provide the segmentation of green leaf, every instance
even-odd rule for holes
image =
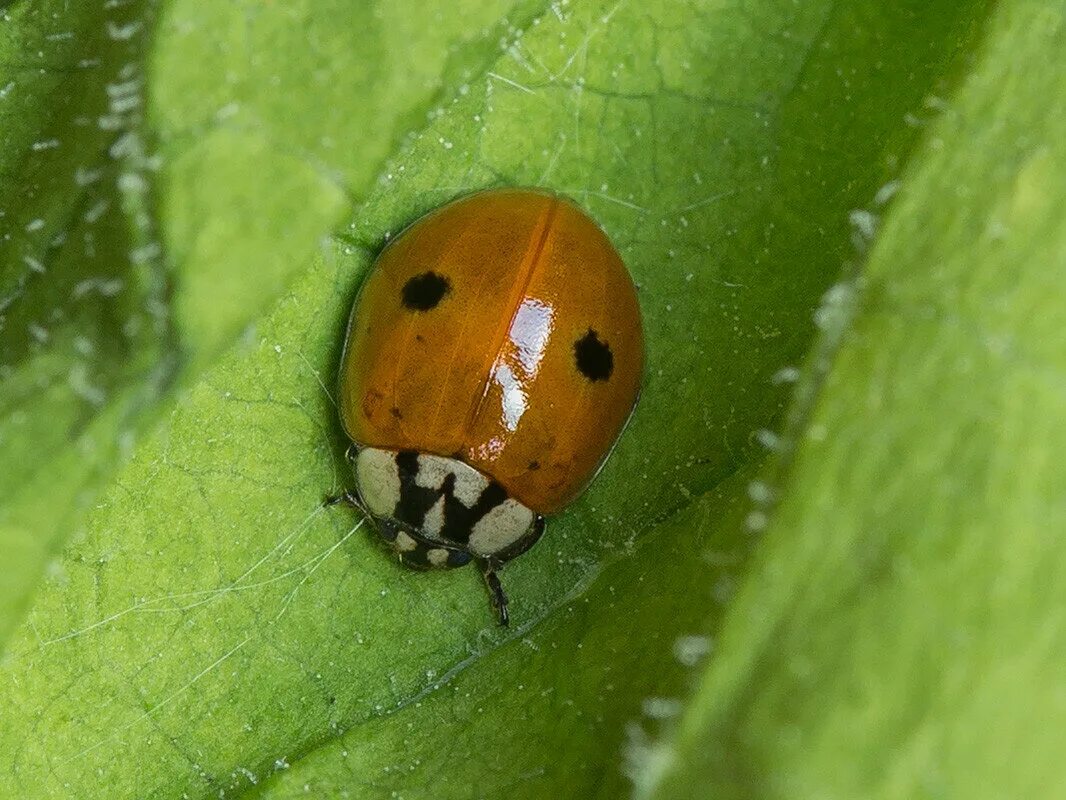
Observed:
[[[507,12],[518,22],[533,15],[536,4],[514,0],[468,0],[462,18],[447,16],[430,28],[391,2],[352,11],[347,3],[284,4],[230,3],[208,8],[197,2],[142,2],[88,5],[70,14],[64,2],[16,3],[0,29],[0,212],[6,233],[0,243],[0,474],[13,477],[0,482],[0,535],[6,558],[0,577],[0,642],[13,624],[49,558],[82,522],[100,487],[129,453],[137,433],[160,420],[177,387],[190,384],[232,341],[242,335],[321,249],[321,243],[366,191],[391,147],[430,109],[458,94],[457,79],[495,55]],[[422,4],[432,16],[455,4]],[[298,59],[311,38],[315,58]]]
[[[796,453],[772,527],[723,628],[719,658],[709,665],[675,735],[652,760],[663,773],[642,796],[658,798],[957,797],[1060,797],[1066,784],[1060,752],[1066,712],[1060,667],[1066,658],[1066,577],[1062,534],[1066,527],[1061,455],[1066,447],[1066,342],[1061,315],[1066,302],[1066,104],[1066,74],[1051,66],[1066,48],[1066,6],[1019,2],[1002,4],[974,73],[934,128],[888,219],[858,288],[854,317],[796,445]]]
[[[693,671],[713,647],[705,633],[709,609],[716,617],[726,605],[746,562],[750,543],[742,521],[748,510],[744,491],[752,476],[746,472],[732,478],[644,536],[628,556],[605,564],[573,592],[545,623],[529,630],[519,639],[484,656],[469,669],[429,676],[428,690],[385,715],[370,718],[332,742],[328,742],[263,785],[254,797],[338,796],[345,790],[375,796],[374,788],[385,787],[403,797],[616,797],[625,795],[627,780],[619,767],[627,726],[629,731],[628,747],[635,752],[646,743],[635,721],[644,713],[656,717],[674,714]]]
[[[141,127],[143,82],[137,67],[143,55],[147,17],[142,3],[126,3],[70,10],[65,2],[17,3],[4,11],[0,31],[0,359],[0,529],[5,558],[0,580],[0,643],[4,640],[47,560],[92,500],[95,484],[130,447],[132,422],[159,393],[173,369],[174,343],[165,303],[167,280],[159,254],[151,208],[150,164]]]
[[[131,351],[153,369],[180,363],[176,378],[149,393],[135,427],[149,431],[122,468],[83,478],[97,500],[17,623],[0,666],[0,794],[124,798],[319,792],[360,796],[617,796],[626,790],[620,766],[626,720],[672,713],[701,647],[710,642],[735,583],[748,579],[750,481],[787,397],[787,378],[811,345],[817,300],[857,256],[851,221],[905,165],[931,111],[922,99],[948,91],[986,16],[987,3],[748,3],[741,7],[673,0],[500,5],[380,3],[353,14],[346,4],[174,3],[133,7],[146,32],[141,71],[149,115],[132,126],[147,143],[142,171],[151,192],[123,205],[124,240],[160,243],[152,266],[166,265],[163,349],[156,336]],[[639,411],[599,480],[552,527],[544,542],[504,571],[516,627],[496,629],[475,573],[402,573],[350,512],[320,508],[322,494],[345,486],[344,442],[328,395],[354,290],[386,237],[441,202],[477,188],[498,184],[548,186],[576,198],[606,227],[639,283],[651,367]],[[42,480],[20,493],[18,531],[58,539],[76,523],[55,521]],[[45,348],[17,364],[27,388],[49,363],[62,375],[66,353]],[[21,455],[54,481],[58,462],[28,458],[34,438],[23,435]],[[104,433],[124,430],[107,402],[92,418]],[[96,266],[72,258],[71,275],[96,276]],[[417,136],[401,137],[432,106],[436,109]],[[25,416],[45,430],[26,389]],[[147,385],[123,377],[114,395]],[[139,296],[127,299],[137,311],[157,307]],[[633,726],[631,752],[647,745]],[[39,556],[20,572],[36,576]]]
[[[195,367],[213,356],[270,305],[320,248],[324,239],[352,214],[352,202],[361,199],[398,143],[432,111],[459,95],[459,81],[494,59],[512,24],[525,24],[542,6],[532,0],[469,0],[420,2],[418,15],[404,3],[378,2],[355,7],[344,0],[290,2],[274,7],[250,0],[209,6],[190,0],[168,2],[148,64],[153,117],[163,163],[160,208],[168,254],[182,275],[174,305],[177,326]]]

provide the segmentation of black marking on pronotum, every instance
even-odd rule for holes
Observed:
[[[419,486],[415,480],[419,470],[418,453],[410,450],[397,452],[395,459],[400,483],[400,492],[393,516],[397,519],[417,529],[421,529],[426,515],[440,497],[440,490]]]
[[[606,381],[613,372],[613,355],[608,344],[600,339],[596,331],[590,328],[574,345],[574,352],[577,369],[591,382]]]
[[[419,454],[414,451],[399,451],[395,457],[400,484],[400,495],[394,511],[395,518],[417,530],[421,530],[427,514],[440,498],[444,497],[443,522],[440,534],[442,538],[461,544],[468,543],[473,528],[489,511],[509,499],[506,490],[494,480],[484,489],[472,507],[468,507],[454,496],[455,475],[449,472],[439,489],[427,488],[419,485],[416,480],[419,470]]]
[[[428,271],[410,278],[404,285],[401,292],[402,304],[408,309],[414,311],[428,311],[437,306],[450,289],[449,281],[443,276],[433,271]]]
[[[468,542],[473,528],[487,513],[508,499],[507,491],[499,484],[493,481],[481,492],[473,507],[468,508],[452,495],[453,485],[447,485],[448,492],[445,496],[444,519],[441,535],[449,540],[464,544]],[[449,478],[455,477],[449,474]]]

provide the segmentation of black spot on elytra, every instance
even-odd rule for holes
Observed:
[[[600,340],[596,331],[590,328],[574,345],[575,360],[577,368],[590,382],[606,381],[613,372],[613,355],[609,346],[606,342]]]
[[[399,420],[403,419],[402,413],[399,408],[394,406],[390,410],[391,415],[395,418]]]
[[[538,460],[534,460],[529,462],[527,466],[528,470],[534,471],[539,470],[541,465]]]
[[[401,294],[402,302],[405,308],[414,311],[428,311],[437,306],[450,289],[450,284],[445,277],[432,271],[428,271],[410,278],[403,287]]]

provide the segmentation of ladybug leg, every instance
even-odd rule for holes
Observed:
[[[338,494],[326,496],[323,501],[323,506],[328,507],[342,503],[355,508],[363,512],[369,516],[369,512],[356,491],[350,490],[345,490]],[[359,453],[359,447],[353,443],[346,449],[344,458],[350,465],[354,465]]]
[[[491,602],[496,613],[501,626],[509,626],[508,600],[495,570],[500,566],[494,559],[484,559],[479,562],[484,580],[489,593]]]
[[[340,504],[344,504],[357,509],[369,515],[367,510],[358,494],[350,490],[346,490],[336,495],[331,495],[324,498],[323,503],[323,507],[329,507]]]

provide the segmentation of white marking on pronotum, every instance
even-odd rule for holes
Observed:
[[[473,526],[469,541],[469,548],[479,555],[492,555],[501,551],[521,538],[531,528],[534,518],[533,512],[514,499],[509,499],[492,509]]]
[[[428,489],[439,490],[442,486],[448,474],[452,472],[450,460],[442,457],[431,455],[419,455],[417,460],[418,470],[415,480],[417,485]]]
[[[424,454],[418,457],[419,471],[416,477],[416,484],[425,488],[439,490],[449,474],[454,476],[453,496],[469,508],[473,506],[489,484],[488,479],[475,469],[457,460],[438,456]]]
[[[444,497],[441,495],[425,515],[421,528],[423,533],[427,536],[435,538],[439,536],[444,524]]]
[[[373,515],[391,517],[400,498],[400,481],[394,454],[389,451],[373,448],[365,448],[359,451],[356,462],[356,477],[359,494],[368,509]]]
[[[458,469],[455,474],[456,478],[454,490],[454,496],[462,503],[469,508],[474,506],[490,482],[478,471],[461,464],[462,469]]]

